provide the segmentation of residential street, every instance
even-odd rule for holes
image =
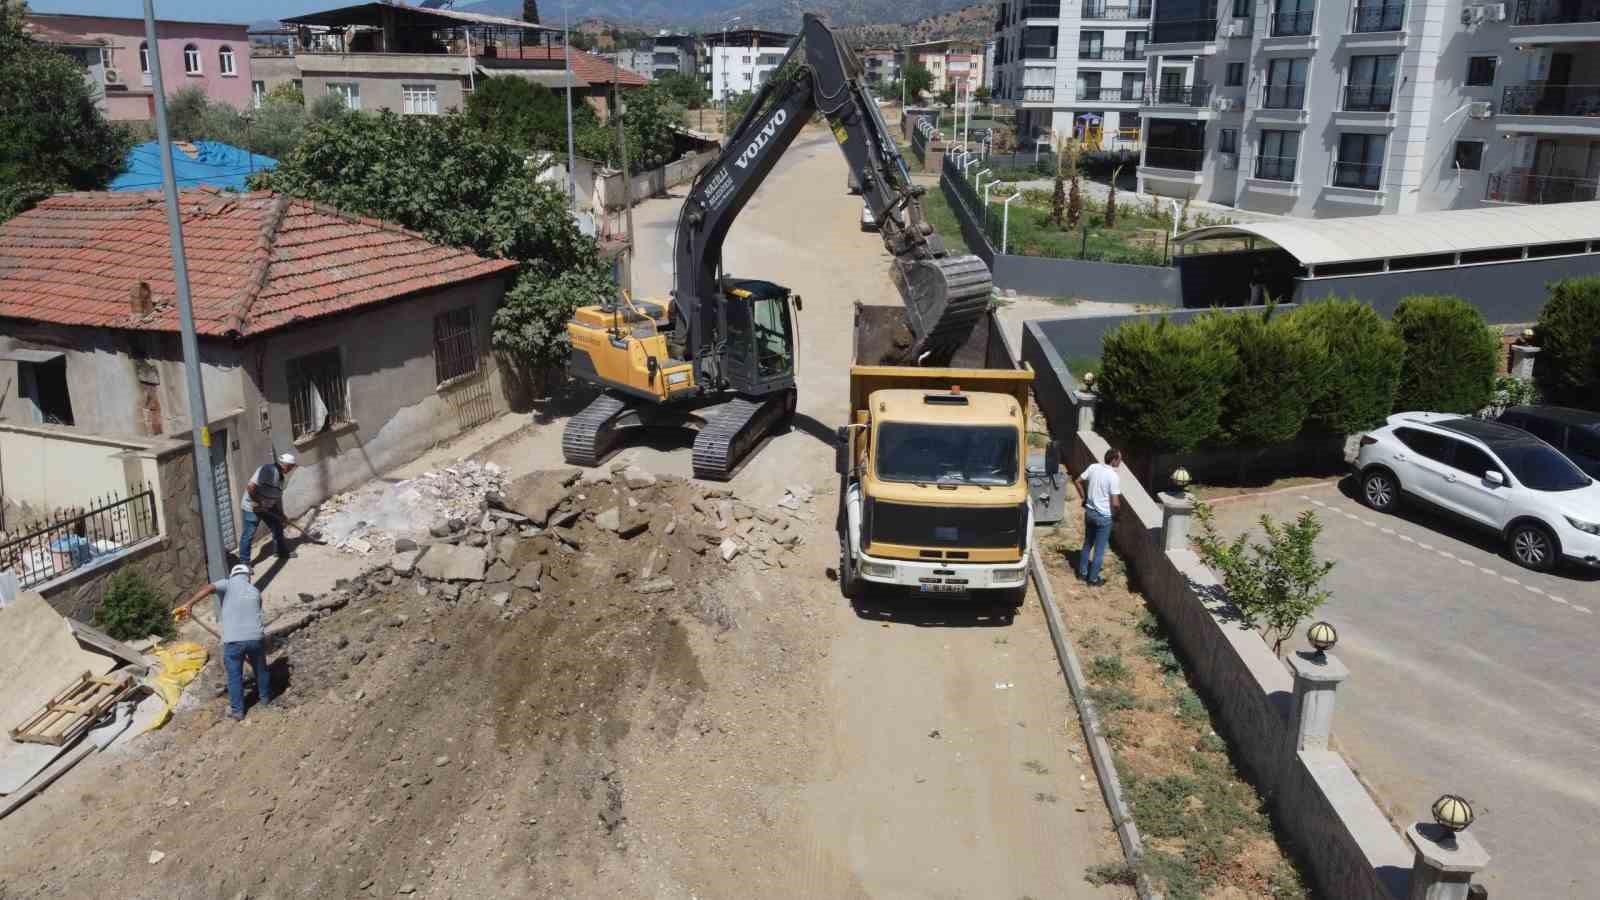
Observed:
[[[1443,792],[1462,794],[1474,804],[1478,817],[1473,829],[1493,859],[1480,879],[1494,897],[1559,898],[1584,896],[1600,873],[1593,837],[1600,825],[1600,659],[1593,650],[1600,633],[1600,581],[1579,571],[1539,575],[1517,567],[1504,556],[1498,542],[1431,515],[1409,511],[1393,517],[1376,514],[1345,493],[1349,487],[1329,484],[1222,503],[1216,507],[1219,523],[1230,534],[1252,527],[1263,511],[1282,521],[1311,508],[1325,526],[1319,554],[1337,564],[1327,582],[1334,596],[1317,616],[1336,625],[1340,638],[1335,652],[1351,669],[1350,679],[1339,688],[1334,737],[1393,820],[1402,825],[1427,817],[1429,804]]]

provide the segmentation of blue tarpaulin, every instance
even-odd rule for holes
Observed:
[[[188,189],[206,186],[237,191],[246,191],[246,180],[251,172],[272,169],[278,164],[275,159],[257,154],[221,142],[197,141],[192,144],[196,151],[193,156],[177,144],[172,145],[172,156],[178,189]],[[159,190],[163,186],[158,142],[138,144],[130,151],[124,172],[111,181],[109,189],[113,191],[132,191]]]

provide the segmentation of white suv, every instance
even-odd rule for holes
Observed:
[[[1557,450],[1527,432],[1502,424],[1449,414],[1410,412],[1390,415],[1385,426],[1362,436],[1357,463],[1362,500],[1376,511],[1392,511],[1403,494],[1501,535],[1513,560],[1528,569],[1552,571],[1562,557],[1587,565],[1600,567],[1600,487]]]

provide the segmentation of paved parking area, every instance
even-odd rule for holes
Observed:
[[[1404,824],[1427,816],[1428,806],[1441,792],[1461,793],[1474,803],[1479,819],[1473,829],[1493,858],[1483,880],[1493,897],[1582,897],[1600,876],[1594,837],[1600,823],[1600,576],[1574,569],[1542,575],[1519,568],[1502,554],[1501,542],[1425,512],[1380,515],[1357,503],[1350,480],[1224,501],[1215,506],[1219,525],[1231,535],[1253,527],[1263,512],[1281,520],[1312,509],[1325,526],[1319,553],[1337,564],[1327,581],[1334,595],[1319,616],[1336,625],[1341,639],[1335,652],[1353,672],[1340,691],[1334,726],[1336,740],[1395,821]]]

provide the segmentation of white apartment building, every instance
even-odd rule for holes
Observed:
[[[1001,0],[995,24],[994,61],[995,74],[990,86],[997,100],[1016,109],[1019,140],[1048,144],[1058,137],[1088,137],[1097,125],[1103,147],[1134,145],[1138,138],[1147,77],[1146,48],[1151,18],[1151,0]]]
[[[1262,212],[1319,217],[1464,208],[1502,203],[1540,203],[1595,199],[1600,169],[1600,0],[1270,0],[1158,0],[1150,32],[1140,189],[1172,197],[1191,197]]]
[[[712,101],[717,102],[724,98],[758,90],[782,61],[795,35],[756,29],[742,29],[708,34],[703,39],[707,56],[706,63],[707,85]]]

